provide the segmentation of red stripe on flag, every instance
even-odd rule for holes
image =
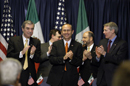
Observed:
[[[5,55],[7,55],[7,51],[4,45],[0,42],[0,48]]]
[[[37,82],[38,85],[42,84],[43,80],[43,78],[38,84]]]
[[[3,60],[0,56],[0,62]]]

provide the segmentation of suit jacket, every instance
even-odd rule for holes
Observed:
[[[96,55],[95,50],[96,46],[94,45],[91,51],[92,58],[90,61],[89,59],[85,60],[83,65],[81,66],[80,67],[80,71],[81,77],[84,81],[86,83],[82,86],[90,86],[88,82],[88,80],[92,73],[92,75],[95,79],[97,76],[98,69],[99,65],[99,62],[96,61]],[[87,47],[86,45],[84,48],[83,46],[83,51],[88,48]]]
[[[52,66],[49,60],[49,57],[47,55],[48,48],[49,46],[49,42],[41,44],[41,56],[42,62],[41,62],[39,67],[38,70],[37,75],[37,79],[41,74],[43,77],[47,77],[49,74],[50,70]]]
[[[27,86],[27,82],[30,74],[31,76],[34,80],[35,82],[36,80],[36,74],[34,62],[39,62],[40,60],[40,58],[39,58],[41,54],[41,52],[40,45],[41,47],[40,42],[38,39],[33,39],[35,38],[30,37],[30,41],[29,44],[30,46],[34,45],[36,48],[36,49],[33,59],[32,59],[29,57],[30,55],[31,46],[28,51],[28,68],[26,70],[22,70],[21,76],[20,77],[20,81],[22,85],[23,86]],[[22,51],[24,47],[23,40],[22,36],[18,36],[14,37],[11,37],[8,43],[9,43],[7,51],[7,57],[12,57],[19,60],[21,63],[23,67],[25,59],[25,55],[24,53],[23,58],[19,58],[20,52],[21,51]]]
[[[82,54],[83,56],[82,46],[81,44],[72,39],[70,45],[68,49],[68,52],[70,49],[73,53],[73,58],[70,62],[70,59],[67,59],[64,63],[63,58],[65,55],[65,48],[63,40],[60,40],[53,43],[52,50],[50,54],[50,55],[49,59],[52,65],[53,65],[51,69],[50,73],[48,77],[47,83],[53,86],[59,86],[59,85],[62,81],[64,77],[65,80],[64,81],[68,82],[64,84],[66,84],[66,86],[77,86],[77,85],[79,74],[77,71],[77,67],[81,65],[82,63]],[[67,71],[64,71],[65,64],[66,62],[66,65]]]
[[[113,76],[115,70],[121,62],[127,58],[127,54],[128,48],[127,42],[117,37],[114,42],[110,49],[109,53],[106,53],[105,57],[103,56],[102,55],[100,59],[101,63],[98,71],[97,80],[97,85],[101,86],[100,85],[100,83],[103,78],[104,75],[107,85],[107,86],[111,86],[111,84]],[[107,47],[108,39],[104,39],[100,41],[99,45],[103,45],[105,51],[107,51]]]

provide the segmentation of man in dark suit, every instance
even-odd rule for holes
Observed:
[[[107,22],[109,23],[104,24],[104,30],[103,32],[105,36],[105,39],[101,40],[99,44],[99,47],[96,48],[97,60],[97,61],[101,62],[98,72],[97,79],[97,85],[100,86],[111,86],[112,82],[113,75],[115,70],[119,65],[121,62],[127,58],[127,54],[128,48],[127,42],[118,37],[117,38],[118,29],[118,25],[117,27],[116,23],[112,22]]]
[[[42,84],[39,86],[50,86],[50,85],[46,83],[50,70],[52,66],[49,61],[49,58],[52,47],[53,42],[60,40],[61,40],[61,32],[60,31],[56,29],[53,29],[50,31],[49,38],[50,39],[49,42],[41,44],[41,57],[43,60],[40,64],[39,69],[38,67],[37,78],[41,75],[42,75],[43,79],[44,77]]]
[[[96,60],[96,55],[95,51],[96,45],[94,45],[94,35],[92,31],[88,31],[84,33],[83,36],[82,40],[83,42],[83,57],[82,62],[83,60],[82,66],[80,66],[80,71],[81,77],[85,83],[83,86],[90,86],[90,83],[89,85],[88,81],[91,75],[94,79],[97,78],[97,73],[99,65],[99,64]]]
[[[72,30],[72,26],[70,24],[66,24],[62,26],[61,35],[62,33],[63,39],[58,41],[57,41],[53,43],[52,47],[52,51],[51,51],[49,59],[52,65],[53,65],[49,74],[47,82],[49,84],[52,86],[77,86],[78,79],[79,77],[79,73],[77,71],[77,67],[81,65],[82,63],[82,57],[83,53],[82,49],[82,45],[71,38],[72,34],[73,34],[74,30]]]
[[[22,74],[21,72],[20,82],[22,85],[23,86],[28,86],[28,81],[30,75],[34,80],[35,82],[36,80],[36,73],[35,69],[34,62],[39,62],[40,58],[39,58],[41,54],[41,48],[40,50],[41,45],[39,40],[31,37],[33,33],[34,27],[34,23],[28,20],[26,21],[24,21],[22,25],[22,29],[23,33],[22,36],[11,37],[8,43],[9,43],[7,51],[7,57],[12,57],[19,60],[21,63],[23,67]],[[35,86],[36,86],[36,82],[32,85]]]

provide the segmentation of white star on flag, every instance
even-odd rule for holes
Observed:
[[[57,29],[61,30],[62,25],[66,24],[67,19],[66,19],[65,6],[65,0],[60,0],[58,6],[57,14],[56,19],[55,25],[55,29]]]
[[[1,25],[0,32],[0,61],[5,59],[6,58],[7,50],[8,43],[6,42],[8,42],[10,37],[16,35],[16,33],[14,29],[13,28],[13,20],[11,14],[11,7],[9,5],[9,1],[8,0],[4,0],[4,4],[3,13]]]

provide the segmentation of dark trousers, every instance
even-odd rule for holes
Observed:
[[[100,84],[96,86],[107,86],[106,79],[105,80],[105,75],[103,73],[103,78],[101,80]]]

